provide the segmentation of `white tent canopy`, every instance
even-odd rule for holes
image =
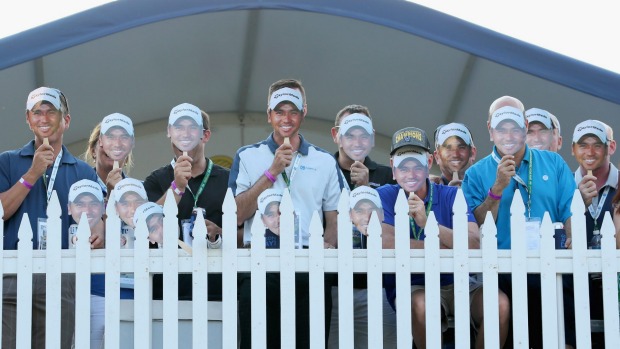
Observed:
[[[530,45],[412,3],[394,0],[329,1],[189,0],[173,1],[121,0],[0,40],[0,110],[3,120],[20,120],[14,129],[2,131],[1,150],[17,148],[33,137],[23,122],[26,95],[34,88],[44,85],[60,88],[71,102],[72,127],[65,135],[65,144],[82,144],[95,124],[108,114],[118,112],[131,116],[138,129],[137,145],[159,126],[157,143],[166,145],[162,133],[170,108],[185,101],[195,104],[242,133],[244,124],[263,139],[270,129],[264,120],[268,85],[279,78],[299,78],[306,88],[309,108],[308,121],[322,129],[326,139],[309,139],[331,151],[336,148],[329,141],[329,126],[338,110],[348,104],[363,104],[370,108],[378,135],[382,137],[379,162],[386,162],[385,148],[393,132],[403,127],[414,126],[425,129],[431,138],[437,125],[454,121],[466,123],[472,130],[481,158],[491,150],[485,123],[489,105],[498,96],[511,95],[521,99],[526,106],[549,110],[560,119],[565,143],[561,153],[573,169],[576,165],[570,154],[570,138],[575,125],[586,118],[598,119],[612,125],[620,112],[620,75]],[[257,140],[243,135],[237,139],[223,138],[217,152],[232,157],[237,147]],[[162,166],[172,153],[165,147],[149,159]],[[150,161],[135,176],[144,175],[155,167]],[[255,117],[258,126],[244,122]]]

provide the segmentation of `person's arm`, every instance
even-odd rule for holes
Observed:
[[[192,159],[188,156],[182,155],[177,158],[174,167],[174,177],[173,182],[170,183],[169,187],[164,190],[162,195],[156,201],[156,203],[163,206],[164,205],[168,189],[172,189],[176,204],[178,205],[187,188],[189,180],[191,177]],[[175,190],[174,186],[182,193],[178,195]]]
[[[479,230],[478,226],[476,222],[468,222],[468,243],[469,249],[480,249],[480,239]],[[442,225],[439,225],[439,233],[440,247],[442,248],[453,249],[453,229],[448,228]]]
[[[324,211],[325,225],[324,240],[325,248],[333,248],[337,247],[337,221],[338,211]]]
[[[257,202],[258,196],[265,190],[272,187],[273,183],[263,174],[254,184],[254,185],[247,190],[235,196],[235,202],[237,206],[237,227],[242,224],[248,219],[254,215],[258,207]],[[270,169],[269,171],[272,176],[276,177]]]
[[[40,177],[44,174],[48,167],[52,166],[55,160],[53,148],[49,145],[42,144],[35,152],[31,166],[27,172],[22,177],[26,183],[15,182],[10,189],[4,192],[0,193],[0,199],[2,203],[4,214],[3,218],[5,221],[12,217],[19,208],[30,191],[29,187],[35,184]]]
[[[394,226],[386,223],[382,223],[382,241],[383,249],[395,249],[395,231]],[[422,240],[410,239],[410,249],[424,249],[424,241]]]
[[[493,185],[490,189],[491,192],[479,206],[474,209],[474,216],[479,226],[483,224],[488,210],[492,213],[494,220],[497,221],[497,215],[503,191],[509,184],[512,177],[516,172],[516,166],[513,155],[505,155],[498,164],[495,183]]]
[[[616,248],[620,250],[620,210],[616,208],[614,208],[613,218],[613,222],[615,227],[616,237]]]
[[[566,237],[565,248],[570,249],[572,248],[572,235],[571,218],[569,217],[564,223],[564,228],[566,235]]]
[[[264,173],[251,187],[235,196],[235,200],[237,207],[237,226],[241,225],[248,219],[253,216],[257,208],[257,197],[266,189],[272,187],[273,183]],[[275,152],[273,161],[271,165],[267,170],[271,177],[275,179],[283,172],[285,168],[291,164],[292,160],[293,149],[290,144],[284,143]]]

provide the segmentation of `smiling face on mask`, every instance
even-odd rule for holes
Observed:
[[[117,213],[123,222],[132,227],[134,226],[133,218],[136,210],[136,208],[148,201],[135,192],[130,191],[125,193],[121,198],[116,204]]]
[[[82,213],[86,213],[86,217],[88,221],[89,227],[92,228],[98,224],[101,220],[104,210],[104,205],[102,201],[97,200],[92,194],[85,193],[78,196],[74,201],[69,203],[68,213],[69,212],[75,222],[79,224],[81,219]]]
[[[339,148],[349,156],[353,160],[363,162],[374,146],[374,135],[370,134],[360,127],[352,127],[345,134],[339,136]]]
[[[490,128],[490,133],[491,139],[495,145],[500,155],[514,155],[520,151],[525,146],[526,136],[526,132],[524,128],[509,119],[501,122],[494,128]]]
[[[130,135],[122,128],[118,127],[114,127],[106,132],[107,133],[101,135],[99,139],[100,145],[104,153],[113,161],[123,161],[133,149],[134,145],[134,137]]]
[[[201,141],[203,134],[203,128],[192,119],[188,117],[181,117],[174,124],[168,126],[168,136],[176,147],[181,151],[185,151],[187,152],[193,150]]]

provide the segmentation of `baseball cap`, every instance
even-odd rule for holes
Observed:
[[[258,209],[261,214],[264,214],[266,210],[270,203],[274,202],[281,202],[283,196],[282,191],[270,188],[265,190],[259,195],[257,199],[258,203]]]
[[[397,150],[392,156],[393,162],[393,166],[397,167],[404,161],[410,158],[412,158],[416,160],[426,167],[428,166],[428,151],[420,147],[414,146],[406,146]]]
[[[123,195],[129,192],[134,192],[144,199],[148,201],[148,197],[142,182],[134,178],[124,178],[115,185],[114,190],[114,196],[115,202],[119,202]]]
[[[382,208],[381,201],[377,191],[371,187],[365,186],[360,186],[351,191],[350,196],[350,208],[353,209],[360,201],[365,200],[371,201],[378,208]]]
[[[70,202],[74,202],[80,195],[85,194],[90,194],[94,196],[98,201],[103,202],[103,192],[101,186],[97,183],[91,180],[86,179],[82,179],[72,184],[69,190],[69,196],[68,198]]]
[[[412,127],[406,127],[395,132],[392,138],[392,145],[390,155],[394,155],[395,151],[402,147],[407,146],[415,146],[420,147],[430,152],[430,144],[425,131],[418,128]]]
[[[126,131],[128,135],[133,136],[134,134],[133,124],[130,118],[125,115],[118,113],[114,113],[109,115],[108,115],[102,120],[101,127],[101,134],[106,134],[111,128],[116,127],[121,127]]]
[[[435,147],[437,148],[445,142],[449,137],[456,136],[460,138],[468,145],[472,145],[472,137],[470,132],[468,128],[464,125],[460,123],[451,123],[439,126],[435,132]]]
[[[283,102],[290,102],[296,106],[299,111],[303,110],[304,101],[300,91],[299,90],[286,87],[284,87],[273,92],[270,98],[269,104],[269,108],[272,110],[276,108],[279,103]]]
[[[578,124],[575,128],[573,135],[573,143],[578,142],[582,137],[586,135],[591,134],[599,138],[603,143],[607,143],[609,141],[607,137],[606,129],[606,125],[601,122],[597,120],[587,120]]]
[[[41,101],[45,101],[49,102],[54,105],[56,109],[60,110],[61,106],[60,91],[54,88],[44,87],[39,87],[29,93],[27,100],[27,104],[26,109],[31,110],[37,103]]]
[[[496,128],[502,121],[510,120],[516,123],[520,128],[525,128],[524,115],[521,110],[511,106],[506,106],[496,110],[491,117],[491,128]]]
[[[174,125],[178,120],[183,117],[188,117],[195,121],[199,126],[203,126],[201,110],[194,105],[187,103],[183,103],[174,107],[171,111],[169,116],[169,120],[168,125]]]
[[[163,214],[163,210],[162,206],[152,202],[146,202],[137,208],[134,214],[133,220],[134,226],[137,226],[139,221],[146,220],[153,214]]]
[[[359,113],[356,113],[345,116],[341,121],[339,127],[339,133],[344,136],[351,128],[356,127],[360,127],[364,129],[368,134],[373,134],[374,132],[372,123],[371,119],[367,116],[363,114]]]
[[[539,122],[544,125],[548,130],[554,128],[560,130],[559,122],[555,116],[547,111],[542,109],[536,108],[530,108],[525,112],[525,116],[528,122],[528,123],[535,122]]]

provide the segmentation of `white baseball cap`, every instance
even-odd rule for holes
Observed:
[[[133,136],[134,132],[133,124],[131,119],[125,115],[118,113],[114,113],[104,117],[101,123],[101,134],[106,134],[111,128],[116,127],[120,127],[124,129],[128,135]]]
[[[94,196],[98,201],[103,202],[104,198],[103,193],[101,186],[97,183],[91,180],[86,179],[82,179],[72,184],[69,190],[69,196],[68,198],[70,202],[74,202],[80,195],[85,194],[89,194]]]
[[[163,210],[162,206],[152,202],[146,202],[137,208],[134,214],[133,220],[134,226],[137,226],[139,221],[146,220],[153,214],[163,214]]]
[[[188,117],[195,121],[199,126],[203,126],[201,110],[194,105],[187,103],[183,103],[174,107],[171,111],[169,116],[169,120],[168,125],[174,125],[180,118],[184,117]]]
[[[470,132],[468,128],[464,125],[460,123],[450,123],[445,125],[440,126],[436,131],[435,136],[435,144],[436,148],[443,144],[447,139],[453,136],[456,136],[462,139],[467,145],[471,145],[472,141],[472,137]]]
[[[341,121],[339,127],[339,133],[344,136],[350,129],[354,127],[358,127],[362,128],[371,136],[374,132],[374,131],[371,119],[367,116],[363,114],[359,113],[356,113],[345,116]]]
[[[350,196],[350,208],[354,209],[355,207],[360,201],[365,200],[371,201],[378,208],[382,208],[381,201],[378,192],[374,189],[370,187],[366,186],[360,186],[351,191]]]
[[[491,117],[491,128],[496,128],[502,121],[510,120],[516,123],[520,128],[525,128],[524,115],[521,110],[514,107],[508,106],[500,108],[493,113]]]
[[[282,191],[276,189],[270,188],[265,190],[259,195],[257,199],[258,205],[258,209],[261,214],[264,214],[268,206],[273,202],[281,202],[283,196]]]
[[[393,167],[398,167],[401,163],[407,159],[412,158],[420,162],[422,166],[428,167],[428,152],[424,148],[413,146],[405,146],[400,148],[392,155],[393,163]]]
[[[537,108],[532,108],[525,111],[525,116],[529,123],[534,122],[538,122],[545,126],[548,130],[555,128],[559,129],[559,124],[556,117],[555,119],[552,114],[545,110]]]
[[[148,197],[142,182],[134,178],[124,178],[115,185],[114,190],[114,198],[116,203],[119,202],[123,195],[128,192],[134,192],[144,199],[148,201]]]
[[[607,143],[609,140],[607,137],[606,129],[606,125],[601,122],[597,120],[587,120],[580,123],[575,127],[573,135],[573,143],[577,142],[584,136],[590,134],[595,136],[599,138],[603,143]]]
[[[273,92],[270,98],[269,104],[269,108],[272,110],[276,108],[279,103],[287,101],[295,105],[298,110],[301,111],[303,110],[304,101],[300,91],[296,89],[293,89],[288,87],[284,87]]]
[[[29,93],[27,100],[27,110],[31,110],[38,102],[42,101],[46,101],[51,103],[58,110],[60,110],[61,106],[60,92],[54,88],[44,87],[40,87]]]

